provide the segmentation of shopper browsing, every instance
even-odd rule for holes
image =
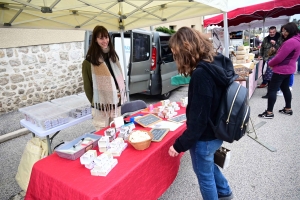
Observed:
[[[182,27],[170,38],[169,44],[178,67],[178,72],[187,76],[191,76],[188,91],[188,104],[186,110],[187,123],[187,128],[169,149],[169,155],[173,157],[177,156],[181,152],[190,151],[193,168],[198,180],[200,191],[204,200],[232,199],[233,195],[230,187],[226,179],[218,167],[214,162],[214,153],[219,149],[223,142],[215,137],[212,129],[208,121],[209,118],[214,118],[218,115],[217,110],[222,93],[226,90],[228,83],[235,75],[232,63],[229,59],[220,54],[215,54],[212,44],[207,37],[192,28]]]

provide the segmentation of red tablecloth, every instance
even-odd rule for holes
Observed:
[[[91,176],[90,171],[81,164],[79,159],[74,161],[61,158],[55,153],[37,162],[33,167],[30,180],[25,199],[48,199],[59,200],[64,199],[68,200],[72,199],[85,200],[96,200],[101,199],[106,200],[147,199],[151,200],[159,198],[167,189],[175,179],[179,168],[181,155],[175,158],[168,155],[168,150],[175,140],[185,130],[186,126],[185,124],[174,131],[170,131],[160,143],[152,142],[148,149],[141,151],[136,150],[129,144],[120,157],[117,157],[118,163],[106,177],[96,176]],[[178,113],[185,113],[185,108],[182,108]],[[136,125],[136,129],[142,129],[142,126]],[[97,134],[103,134],[104,130],[100,130]]]

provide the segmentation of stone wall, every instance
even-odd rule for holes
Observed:
[[[12,111],[19,109],[17,108],[33,105],[42,102],[69,95],[83,92],[83,84],[81,72],[81,64],[84,58],[84,46],[83,42],[72,42],[68,43],[52,44],[47,45],[29,46],[24,47],[0,49],[0,115]]]

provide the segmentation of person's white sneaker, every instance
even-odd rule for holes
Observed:
[[[277,96],[283,96],[283,94],[281,90],[277,91]]]

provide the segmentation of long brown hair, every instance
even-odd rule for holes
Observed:
[[[196,68],[197,63],[202,60],[209,62],[213,62],[213,57],[215,54],[212,44],[207,37],[198,31],[188,27],[182,27],[170,38],[169,43],[170,47],[172,50],[174,59],[178,66],[178,72],[186,76],[191,75],[192,71]]]
[[[92,63],[92,64],[97,66],[101,64],[101,63],[99,60],[99,58],[103,58],[104,52],[103,52],[101,47],[98,45],[97,40],[98,37],[107,37],[109,38],[109,42],[108,45],[110,50],[109,50],[108,54],[110,58],[115,64],[116,60],[117,62],[118,56],[115,50],[111,41],[111,39],[108,32],[106,28],[102,26],[96,26],[93,30],[91,42],[89,49],[86,56],[86,60],[87,60]]]

